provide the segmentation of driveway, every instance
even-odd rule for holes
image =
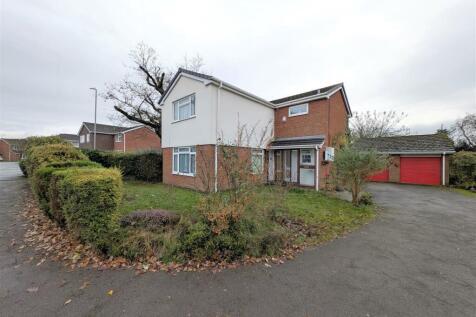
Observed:
[[[29,249],[19,253],[10,244],[13,238],[20,242],[24,230],[23,221],[17,216],[23,191],[27,190],[27,181],[22,178],[16,164],[0,163],[0,316],[34,315],[39,316],[67,316],[71,315],[108,316],[352,316],[476,316],[476,200],[438,188],[385,184],[373,184],[369,186],[378,204],[385,208],[376,220],[343,238],[307,251],[296,259],[270,268],[259,266],[244,267],[219,273],[180,273],[175,276],[165,273],[148,273],[136,277],[132,270],[118,271],[77,270],[69,272],[59,264],[48,261],[39,266],[26,260],[35,252]],[[91,283],[90,287],[79,289],[85,280]],[[39,287],[37,292],[27,292],[31,287]],[[106,294],[109,289],[115,290],[112,296]],[[70,298],[70,304],[63,305]]]

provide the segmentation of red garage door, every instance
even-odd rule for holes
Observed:
[[[375,182],[388,182],[389,180],[389,171],[388,169],[374,174],[369,177],[369,180]]]
[[[415,184],[432,185],[440,185],[441,181],[441,174],[440,170],[441,166],[441,157],[401,157],[400,162],[400,182],[403,183]]]

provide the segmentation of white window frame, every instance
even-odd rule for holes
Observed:
[[[80,135],[80,138],[79,143],[85,143],[85,135]]]
[[[119,133],[115,135],[115,142],[123,142],[123,134],[121,133]]]
[[[185,147],[174,147],[172,153],[172,174],[176,175],[191,176],[191,177],[195,176],[196,172],[196,147],[194,146],[187,146]],[[188,163],[190,169],[189,172],[180,172],[180,156],[181,154],[185,155],[189,154]],[[193,171],[192,173],[191,169],[193,165]],[[192,159],[193,156],[193,161]]]
[[[177,122],[186,120],[197,117],[196,116],[196,101],[195,94],[191,94],[191,95],[186,96],[177,100],[173,102],[173,118],[174,118],[173,122]],[[190,107],[190,116],[182,118],[180,118],[180,109],[184,107]]]
[[[90,134],[88,134],[90,133],[86,134],[86,143],[89,143],[90,141]]]
[[[314,152],[316,152],[312,149],[301,149],[300,152],[300,164],[302,165],[311,166],[315,165],[315,157]],[[310,162],[304,162],[303,159],[303,154],[309,152],[310,158]]]
[[[303,104],[299,104],[291,106],[288,109],[288,116],[291,117],[297,116],[304,115],[308,114],[309,108],[308,102]],[[292,109],[294,109],[298,107],[303,107],[301,106],[305,106],[305,110],[302,112],[297,113],[293,114],[291,113],[292,111]]]
[[[251,152],[251,170],[252,174],[254,174],[258,175],[263,173],[264,171],[264,150],[260,149],[252,149]],[[255,156],[260,156],[261,158],[261,166],[259,166],[259,170],[257,171],[256,172],[254,168],[255,166],[253,161],[253,157]]]

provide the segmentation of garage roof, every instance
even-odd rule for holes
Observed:
[[[368,150],[373,149],[381,153],[398,154],[415,154],[422,153],[420,154],[439,153],[455,153],[453,141],[445,134],[441,133],[436,134],[422,135],[414,135],[373,138],[361,138],[354,143],[354,146],[361,150]]]

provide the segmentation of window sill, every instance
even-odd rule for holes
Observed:
[[[288,117],[294,117],[298,116],[307,115],[308,113],[307,111],[306,113],[292,114],[288,114]]]
[[[196,115],[192,116],[188,118],[179,120],[177,120],[171,122],[172,124],[185,121],[196,118]]]
[[[184,176],[191,177],[195,177],[195,174],[187,173],[182,173],[174,172],[171,174],[175,175]]]

